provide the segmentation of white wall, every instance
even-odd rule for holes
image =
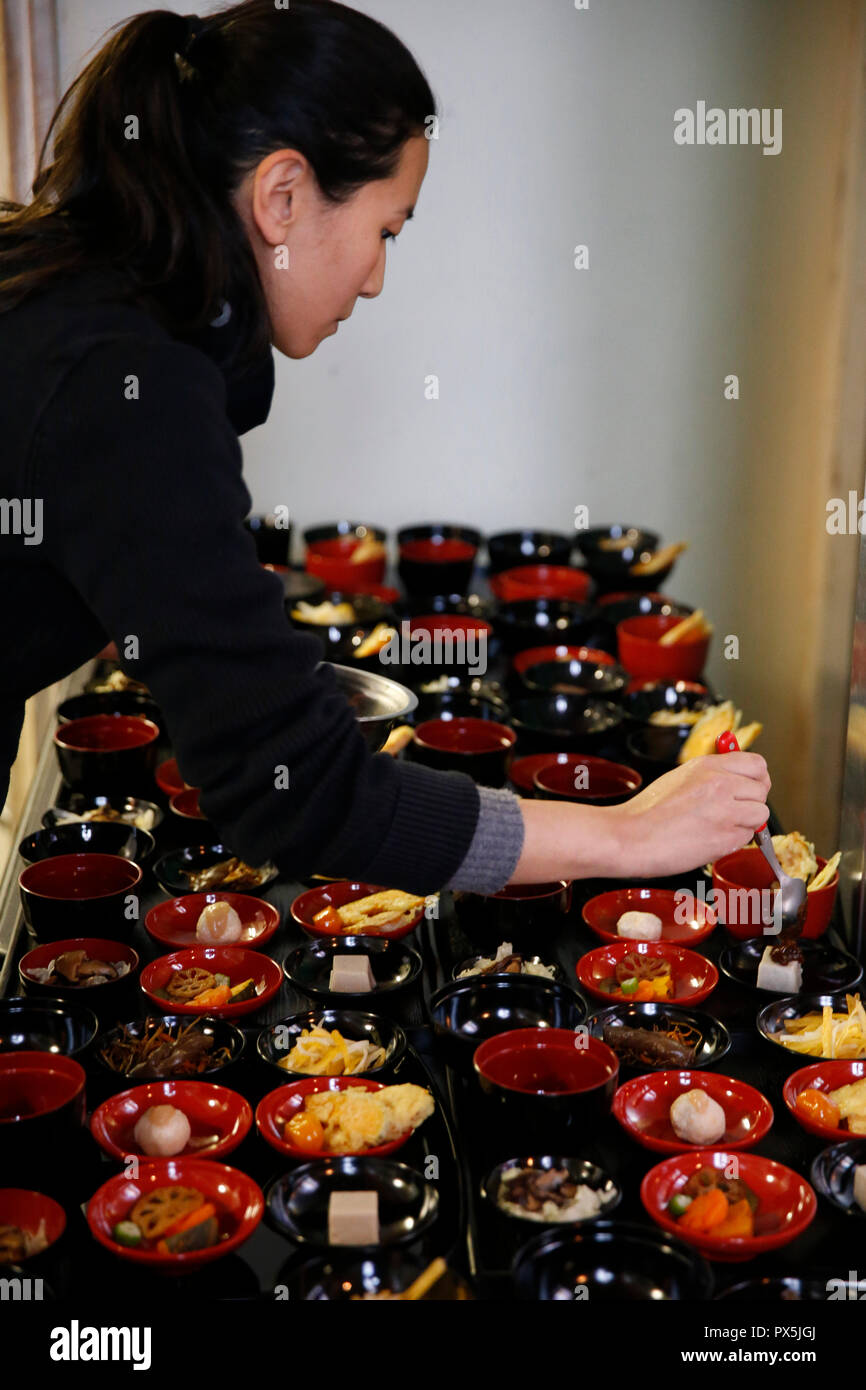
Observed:
[[[841,707],[847,651],[822,652],[822,622],[804,626],[789,584],[817,591],[823,581],[809,548],[823,545],[823,473],[816,472],[809,433],[828,393],[823,371],[836,345],[827,307],[834,270],[833,200],[844,133],[845,55],[856,0],[592,0],[584,13],[567,0],[364,0],[363,7],[395,29],[421,60],[442,107],[443,119],[415,219],[390,248],[385,290],[305,362],[279,360],[276,398],[270,420],[244,440],[247,474],[259,510],[288,502],[299,527],[348,514],[393,528],[413,520],[462,519],[488,531],[525,524],[570,529],[575,505],[586,502],[594,520],[629,519],[692,543],[668,587],[674,596],[705,606],[721,634],[739,634],[742,660],[733,666],[714,653],[710,675],[746,703],[746,718],[762,717],[783,815],[822,817],[820,834],[832,836],[841,748]],[[783,152],[771,158],[755,147],[676,147],[673,112],[700,99],[711,105],[783,108]],[[811,787],[790,768],[796,738],[805,736],[818,676],[833,689],[828,731],[829,798],[816,809]],[[119,0],[59,0],[63,82],[108,25],[137,8]],[[590,271],[574,270],[571,250],[580,241],[590,246]],[[740,375],[741,400],[723,400],[723,376]],[[441,399],[424,400],[427,373],[440,376]],[[780,569],[771,565],[786,545],[803,549]],[[847,579],[835,602],[845,608],[854,592]]]

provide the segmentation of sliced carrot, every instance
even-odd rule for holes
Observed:
[[[206,1007],[221,1007],[231,1001],[231,988],[227,986],[219,986],[205,991],[195,997],[191,1002],[197,1006]]]
[[[216,1207],[211,1203],[205,1202],[200,1206],[186,1214],[175,1222],[163,1233],[164,1237],[173,1236],[191,1228],[203,1221],[216,1215]]]
[[[699,1233],[708,1233],[725,1221],[728,1215],[729,1204],[723,1192],[718,1187],[713,1187],[694,1199],[685,1212],[679,1219],[679,1224],[685,1229]]]

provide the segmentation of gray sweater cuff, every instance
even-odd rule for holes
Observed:
[[[444,886],[450,889],[490,895],[504,888],[512,876],[522,851],[525,832],[519,797],[509,790],[479,786],[480,810],[475,832],[469,848],[458,870]]]

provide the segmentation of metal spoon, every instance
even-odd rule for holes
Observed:
[[[803,880],[786,875],[780,867],[766,822],[754,833],[760,848],[780,885],[774,907],[774,934],[788,928],[791,938],[799,936],[802,930],[807,905],[806,884]],[[716,738],[716,753],[740,751],[735,735],[731,732],[724,732]],[[781,905],[781,925],[778,918],[777,904]],[[765,933],[770,934],[766,927]]]

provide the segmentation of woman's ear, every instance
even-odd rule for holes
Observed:
[[[297,150],[282,150],[273,152],[260,162],[251,175],[251,213],[253,222],[267,244],[275,246],[284,242],[290,227],[297,221],[312,190],[313,177],[311,168],[306,158]]]

